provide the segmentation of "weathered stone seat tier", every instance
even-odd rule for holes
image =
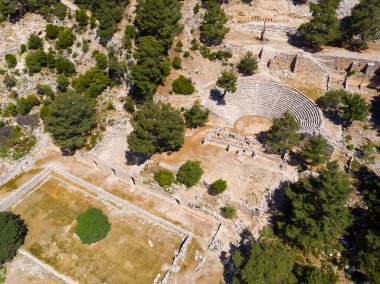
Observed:
[[[255,115],[264,117],[271,119],[282,117],[285,112],[288,111],[293,114],[301,126],[300,132],[305,133],[314,134],[318,132],[322,123],[321,112],[313,101],[298,91],[288,87],[280,83],[272,81],[260,79],[256,77],[243,77],[238,80],[237,92],[233,94],[228,93],[223,99],[216,97],[209,96],[203,101],[203,105],[217,115],[225,119],[228,123],[232,124],[238,119],[245,116]]]

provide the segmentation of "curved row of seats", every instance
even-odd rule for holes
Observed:
[[[245,116],[254,115],[265,117],[269,119],[282,117],[285,112],[290,111],[300,123],[301,127],[300,132],[314,134],[318,132],[322,123],[321,112],[313,101],[298,91],[277,82],[259,79],[252,77],[239,78],[237,92],[233,94],[229,93],[222,99],[209,97],[204,100],[203,105],[208,108],[214,113],[223,118],[232,125],[238,119]]]

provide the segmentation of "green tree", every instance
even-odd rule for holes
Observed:
[[[57,88],[60,92],[64,92],[66,91],[69,84],[69,80],[65,75],[61,74],[60,73],[57,77],[56,82],[57,80]]]
[[[95,56],[96,63],[97,67],[101,70],[104,70],[108,68],[108,59],[107,55],[101,52],[98,52]]]
[[[71,76],[75,74],[76,72],[74,63],[72,62],[68,59],[61,56],[60,56],[56,59],[55,63],[55,67],[58,74],[62,74],[66,76]]]
[[[40,72],[42,68],[47,66],[46,54],[43,50],[39,49],[34,52],[27,55],[25,59],[25,63],[28,70],[29,74],[32,74]]]
[[[111,85],[111,80],[106,76],[104,72],[95,67],[88,70],[83,74],[81,74],[76,78],[72,81],[72,85],[75,90],[79,93],[83,93],[89,97],[94,98],[101,94],[107,87]]]
[[[98,208],[89,208],[78,216],[77,221],[76,233],[84,244],[91,244],[95,242],[99,241],[105,238],[111,229],[111,225],[108,220],[107,216]]]
[[[339,278],[332,269],[326,269],[322,270],[315,266],[302,266],[298,265],[295,270],[295,273],[298,281],[297,282],[301,284],[331,284],[338,283]]]
[[[7,64],[7,67],[10,68],[14,68],[17,64],[17,60],[15,55],[11,54],[6,54],[5,56],[5,60]]]
[[[307,23],[303,24],[299,27],[298,32],[302,40],[308,43],[317,48],[320,48],[321,45],[325,45],[333,43],[336,41],[340,40],[341,35],[340,31],[339,22],[336,15],[336,10],[340,1],[338,0],[323,0],[316,3],[311,3],[310,6],[312,13],[313,18]]]
[[[186,110],[184,115],[186,123],[186,126],[190,128],[195,128],[204,125],[208,120],[210,111],[207,109],[203,109],[200,104],[197,100],[192,107],[190,109]]]
[[[85,28],[88,24],[88,22],[89,18],[84,10],[80,9],[79,9],[75,11],[75,16],[76,20],[81,28]]]
[[[157,88],[157,86],[161,84],[170,73],[170,61],[163,56],[164,48],[160,42],[155,38],[151,36],[139,38],[138,50],[134,53],[134,57],[137,61],[133,68],[130,76],[135,89],[136,95],[141,98],[152,98]]]
[[[380,2],[377,0],[363,0],[353,8],[346,27],[345,26],[348,40],[347,45],[350,49],[357,51],[368,48],[367,42],[380,39],[380,33],[378,27],[380,20]]]
[[[154,173],[154,180],[158,182],[160,186],[166,187],[171,185],[174,181],[174,176],[172,172],[166,169],[160,169]]]
[[[325,162],[329,160],[328,151],[328,143],[326,139],[325,139],[323,135],[319,134],[319,135],[312,136],[307,142],[304,147],[302,153],[302,155],[310,164],[315,166]]]
[[[357,120],[362,121],[366,119],[368,117],[369,113],[369,104],[364,100],[366,99],[362,98],[360,94],[347,94],[347,95],[343,97],[343,104],[340,109],[341,114],[344,119],[350,124],[354,121]]]
[[[128,137],[129,150],[132,152],[148,155],[170,151],[175,151],[179,149],[184,142],[184,122],[179,111],[168,104],[156,104],[149,102],[147,102],[137,111],[133,114],[132,125],[134,129],[132,133]]]
[[[28,48],[34,50],[35,50],[39,49],[43,47],[43,43],[42,39],[36,34],[34,33],[30,35],[28,39]]]
[[[221,75],[218,79],[216,83],[217,86],[224,89],[224,91],[223,95],[224,95],[228,92],[233,93],[235,93],[237,88],[237,77],[233,71],[231,70],[224,70]]]
[[[193,161],[189,160],[182,164],[177,174],[177,181],[182,184],[183,184],[188,188],[192,187],[193,186],[199,182],[204,172],[199,161]]]
[[[318,177],[308,176],[301,179],[297,182],[291,184],[285,191],[286,202],[287,206],[282,217],[277,222],[277,227],[280,233],[283,238],[305,250],[322,249],[331,248],[334,241],[345,233],[345,231],[352,221],[349,210],[345,205],[349,194],[352,189],[350,182],[346,174],[339,171],[339,165],[335,162],[327,163],[327,167],[321,170]]]
[[[50,86],[45,84],[37,84],[36,88],[37,90],[37,94],[43,96],[48,97],[50,99],[54,97],[54,92]]]
[[[375,155],[374,157],[375,151],[375,145],[372,141],[368,140],[367,142],[360,147],[361,152],[361,156],[364,161],[368,164],[373,164],[375,161]]]
[[[264,142],[269,145],[271,149],[277,152],[282,152],[288,150],[292,150],[299,143],[300,137],[298,132],[300,128],[300,124],[290,112],[285,112],[282,118],[277,118],[273,119],[273,124],[270,129],[265,135]]]
[[[162,43],[165,51],[169,49],[173,41],[174,37],[181,29],[181,26],[177,23],[181,18],[181,12],[180,10],[181,6],[180,1],[176,0],[139,0],[136,7],[136,15],[134,23],[138,31],[138,37],[153,36]]]
[[[188,95],[192,94],[195,90],[195,88],[193,84],[192,83],[191,79],[187,78],[182,75],[180,75],[177,79],[173,81],[172,86],[174,93],[179,94]]]
[[[19,248],[23,243],[28,231],[27,226],[23,220],[21,219],[19,215],[16,215],[10,212],[0,212],[0,267],[6,262],[11,261],[15,256]]]
[[[201,33],[200,38],[201,42],[209,46],[212,45],[219,45],[222,41],[229,30],[225,25],[227,22],[227,18],[223,10],[217,3],[215,0],[208,0],[207,2],[208,8],[203,20],[203,24],[200,28]]]
[[[33,107],[38,106],[40,103],[39,99],[34,95],[30,95],[25,98],[24,97],[17,100],[17,105],[18,111],[21,115],[25,115],[29,114]]]
[[[253,56],[253,53],[249,51],[244,55],[244,57],[238,64],[238,71],[242,74],[246,76],[252,75],[257,69],[258,67],[258,62],[256,56]]]
[[[114,83],[118,84],[122,83],[123,79],[124,79],[124,75],[128,68],[125,62],[120,62],[116,56],[111,56],[109,60],[108,72],[108,76]]]
[[[227,181],[226,181],[222,179],[219,179],[215,181],[211,184],[211,189],[215,194],[219,194],[223,192],[227,189]]]
[[[235,251],[232,257],[234,265],[238,270],[238,272],[234,279],[234,283],[261,284],[267,284],[284,283],[289,284],[297,282],[293,270],[295,263],[295,253],[287,246],[283,244],[277,239],[271,240],[261,238],[257,241],[252,242],[250,247],[249,256],[244,259],[243,254],[240,249]]]
[[[84,97],[73,92],[66,93],[62,93],[57,95],[49,106],[49,115],[44,119],[45,129],[52,134],[54,140],[57,145],[70,151],[73,152],[77,149],[81,148],[86,142],[86,137],[97,124],[96,117],[95,102],[92,100]]]
[[[135,111],[135,104],[133,100],[129,95],[125,100],[123,107],[125,111],[127,111],[129,113],[134,113]]]
[[[47,24],[45,29],[46,39],[54,40],[58,38],[59,32],[61,29],[60,27],[52,24]]]
[[[58,35],[58,39],[56,43],[56,47],[59,49],[65,49],[72,46],[74,44],[75,36],[72,30],[68,28],[69,29],[64,29],[60,31]]]
[[[182,61],[180,57],[179,56],[175,56],[173,59],[172,64],[173,68],[177,70],[181,69],[182,67]]]
[[[342,89],[338,90],[331,90],[327,92],[324,96],[318,98],[317,100],[317,104],[321,107],[325,109],[336,109],[342,104],[343,100],[343,98],[349,94],[350,93],[345,90]]]
[[[224,218],[228,219],[232,219],[236,218],[237,214],[237,212],[236,208],[232,205],[227,205],[221,208],[221,213]]]

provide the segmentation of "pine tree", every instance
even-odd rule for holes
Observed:
[[[328,145],[327,140],[322,136],[324,135],[318,134],[320,135],[313,136],[310,138],[304,147],[303,152],[302,150],[302,155],[310,164],[315,166],[325,162],[329,159],[327,149]]]
[[[244,58],[239,62],[238,66],[237,66],[240,73],[246,76],[252,75],[257,69],[258,67],[258,62],[256,57],[254,56],[253,56],[252,52],[247,52],[244,56]]]
[[[223,97],[227,92],[234,93],[235,93],[237,89],[237,77],[235,74],[232,70],[224,70],[221,75],[218,79],[216,83],[217,86],[224,89]]]

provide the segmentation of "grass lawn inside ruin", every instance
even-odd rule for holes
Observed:
[[[110,201],[102,202],[96,199],[97,195],[91,191],[83,192],[76,190],[72,186],[52,177],[45,183],[27,197],[12,210],[21,216],[28,225],[29,231],[23,249],[27,250],[39,259],[55,268],[59,272],[64,274],[81,283],[152,283],[159,272],[162,276],[168,268],[176,250],[178,250],[184,236],[174,232],[146,217]],[[100,208],[108,218],[112,228],[104,239],[90,245],[83,244],[75,234],[77,216],[90,207]],[[153,243],[153,248],[148,244],[149,240]]]

